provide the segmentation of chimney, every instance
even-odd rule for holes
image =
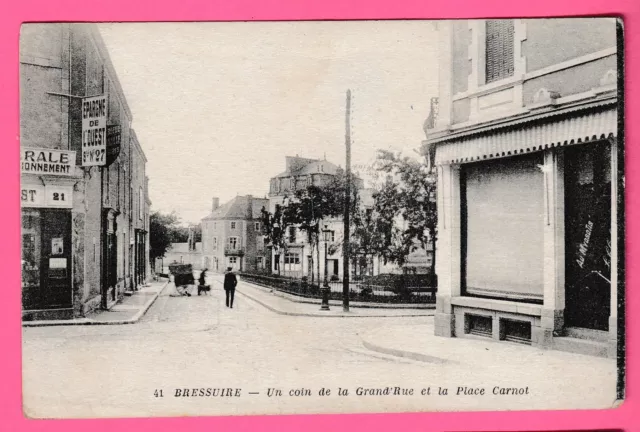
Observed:
[[[212,200],[212,211],[216,211],[219,206],[219,198],[215,197]]]

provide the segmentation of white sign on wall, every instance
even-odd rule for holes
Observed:
[[[52,175],[74,176],[76,153],[73,151],[51,149],[21,148],[21,172],[26,173]]]
[[[82,102],[82,166],[104,166],[106,163],[106,148],[107,99],[106,95],[84,98]]]
[[[34,184],[32,185],[22,185],[20,197],[22,207],[64,208],[72,208],[73,204],[73,186],[48,185]]]

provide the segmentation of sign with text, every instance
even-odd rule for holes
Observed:
[[[106,95],[84,98],[82,102],[82,166],[104,166],[106,163],[107,135],[106,131],[107,115],[107,99]]]
[[[47,185],[32,184],[34,185],[23,185],[21,188],[21,206],[24,207],[63,208],[72,208],[73,186]]]
[[[51,149],[21,148],[21,173],[52,175],[73,176],[75,173],[75,151]]]

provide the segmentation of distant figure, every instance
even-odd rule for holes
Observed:
[[[224,287],[226,294],[226,306],[232,308],[233,308],[233,305],[235,290],[237,284],[237,280],[236,275],[232,272],[232,268],[228,266],[227,272],[224,279]]]
[[[201,273],[199,279],[198,290],[198,294],[199,296],[202,292],[206,293],[210,291],[210,286],[206,284],[206,272],[209,270],[206,268],[201,271]]]

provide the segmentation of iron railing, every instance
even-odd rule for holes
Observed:
[[[417,278],[403,275],[394,275],[394,277],[384,278],[368,278],[364,280],[350,282],[349,297],[350,301],[378,303],[411,304],[434,304],[437,287],[426,283],[434,281],[432,277]],[[305,298],[322,299],[321,288],[323,284],[323,280],[311,282],[306,278],[296,278],[274,275],[266,275],[250,273],[241,273],[240,278],[248,282]],[[343,281],[333,278],[328,283],[330,290],[329,299],[334,300],[343,300]]]

